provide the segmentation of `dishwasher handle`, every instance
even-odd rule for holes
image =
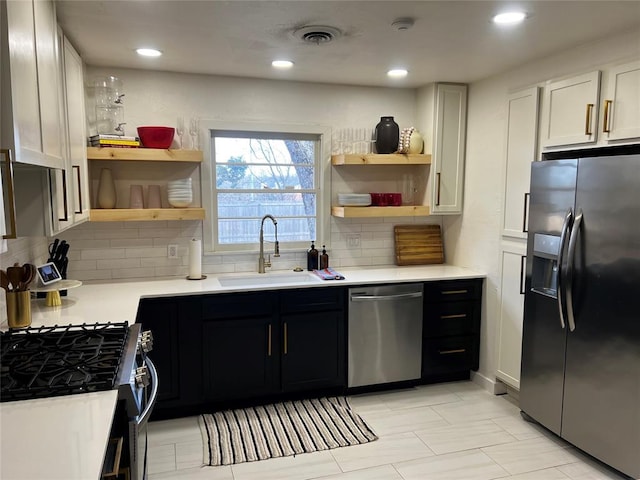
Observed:
[[[401,299],[414,298],[421,298],[424,294],[421,292],[411,292],[413,293],[408,293],[389,295],[377,295],[359,294],[355,294],[351,295],[351,301],[389,301]]]

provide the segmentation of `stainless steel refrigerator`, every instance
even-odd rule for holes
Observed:
[[[640,145],[547,154],[542,161],[532,163],[528,232],[525,308],[523,330],[520,406],[524,413],[580,449],[632,478],[640,478]]]

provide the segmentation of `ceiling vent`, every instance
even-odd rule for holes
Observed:
[[[307,26],[298,29],[293,32],[293,35],[304,42],[317,45],[326,44],[340,37],[341,35],[341,31],[335,27],[325,26]]]

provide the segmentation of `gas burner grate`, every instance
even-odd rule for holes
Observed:
[[[113,389],[128,333],[128,322],[114,323],[102,323],[45,327],[36,327],[0,333],[0,401],[13,401],[106,390]]]

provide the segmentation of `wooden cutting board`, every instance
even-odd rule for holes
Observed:
[[[444,263],[444,256],[441,232],[439,225],[398,225],[394,227],[396,260],[396,265],[412,265],[435,264]]]

